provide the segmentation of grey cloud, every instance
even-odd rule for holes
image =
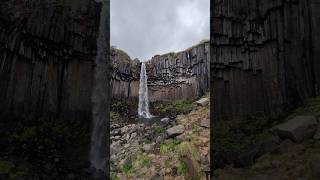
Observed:
[[[187,48],[195,44],[204,39],[209,39],[209,18],[210,10],[209,8],[210,0],[111,0],[111,44],[125,51],[133,58],[138,58],[141,60],[147,60],[157,54],[161,54],[174,51],[179,51]]]

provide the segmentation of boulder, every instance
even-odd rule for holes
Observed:
[[[166,125],[169,123],[170,119],[166,117],[167,118],[163,118],[159,121],[163,124]]]
[[[299,143],[305,140],[313,137],[317,128],[317,121],[315,117],[313,116],[297,116],[288,121],[275,127],[275,130],[281,139],[290,139],[295,142]]]
[[[179,126],[175,126],[166,130],[166,132],[169,138],[170,137],[174,137],[181,134],[185,131],[185,127],[182,125],[177,125]]]
[[[195,102],[198,106],[207,106],[209,103],[209,98],[203,98]]]
[[[181,141],[188,141],[191,139],[189,138],[184,134],[179,134],[181,135],[176,136],[176,140]]]
[[[210,128],[210,119],[208,118],[204,118],[203,120],[202,118],[200,125],[201,127]]]

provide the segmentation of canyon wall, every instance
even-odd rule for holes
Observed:
[[[93,0],[68,0],[64,1],[34,0],[25,1],[21,0],[13,1],[6,0],[0,4],[0,108],[0,114],[8,114],[26,118],[53,117],[61,117],[75,119],[91,119],[91,100],[94,65],[94,59],[96,55],[96,40],[98,32],[100,11],[101,6]]]
[[[111,48],[111,55],[112,77],[111,85],[112,89],[112,97],[117,99],[128,98],[138,98],[139,86],[140,70],[141,64],[140,66],[140,61],[137,59],[132,60],[129,56],[128,54],[121,50],[115,48]]]
[[[303,103],[306,99],[320,94],[319,84],[320,86],[320,45],[319,41],[320,36],[319,32],[320,28],[320,3],[315,0],[293,0],[289,1],[275,0],[211,0],[211,43],[210,41],[212,83],[213,99],[212,114],[215,121],[242,119],[253,117],[261,117],[276,118],[282,116]]]
[[[152,59],[146,62],[148,78],[148,83],[149,97],[150,101],[167,101],[196,98],[203,95],[209,91],[209,67],[210,63],[209,42],[202,42],[186,50],[180,52],[154,56]],[[111,52],[112,67],[113,71],[112,80],[112,96],[119,99],[124,98],[138,98],[141,63],[138,59],[133,60],[124,52],[120,50],[114,49]]]
[[[94,61],[97,54],[97,42],[102,4],[92,0],[3,0],[0,4],[0,123],[12,132],[12,134],[6,134],[0,143],[6,145],[0,152],[5,160],[27,162],[32,178],[39,179],[65,179],[69,173],[74,173],[75,179],[84,179],[79,176],[89,176],[86,170],[90,166],[89,162],[90,138],[93,116],[103,115],[107,120],[109,100],[109,96],[105,96],[93,102],[95,95],[101,95],[98,91],[106,89],[109,69],[105,68],[104,73],[97,72],[100,66]],[[110,64],[108,42],[101,50],[105,52],[106,56],[103,60],[106,66]],[[106,41],[109,42],[109,21],[105,21],[105,27]],[[28,140],[24,145],[22,140],[14,140],[25,132],[29,133],[25,136]],[[107,17],[109,17],[109,4],[106,11]],[[109,153],[106,145],[104,153]],[[102,144],[107,143],[108,137]],[[97,91],[92,90],[97,87]]]
[[[209,67],[210,63],[209,42],[204,42],[190,48],[184,51],[176,53],[169,53],[167,54],[154,56],[147,64],[148,70],[148,78],[149,96],[151,101],[160,100],[168,101],[173,100],[186,99],[190,99],[199,97],[203,95],[207,92],[209,92],[210,83],[209,79],[210,71]]]

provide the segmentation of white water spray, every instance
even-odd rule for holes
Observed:
[[[97,41],[97,55],[95,61],[95,67],[94,85],[92,97],[92,102],[93,106],[92,110],[93,120],[93,126],[91,140],[90,159],[91,167],[95,169],[95,173],[100,172],[106,172],[107,154],[107,147],[106,143],[107,139],[106,135],[107,133],[107,123],[108,93],[108,80],[107,73],[108,69],[107,62],[107,57],[108,38],[107,29],[108,13],[108,7],[109,0],[95,0],[98,2],[102,2],[102,7],[100,15],[99,35]],[[97,175],[101,178],[103,176]]]
[[[149,102],[148,95],[147,78],[148,78],[147,76],[145,63],[142,63],[141,67],[140,78],[139,95],[139,102],[138,113],[140,117],[147,118],[151,118],[152,116],[149,111]]]

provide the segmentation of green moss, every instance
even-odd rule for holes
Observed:
[[[134,119],[136,116],[137,115],[138,101],[134,99],[125,100],[121,100],[113,99],[112,102],[110,112],[111,112],[110,114],[111,120],[134,120]]]
[[[140,162],[141,166],[146,167],[150,167],[151,163],[151,161],[149,157],[145,155],[142,155],[139,157],[138,158]]]
[[[116,122],[120,120],[121,119],[120,114],[116,112],[110,111],[110,120],[114,122]]]
[[[148,139],[144,139],[143,142],[145,144],[150,144],[152,142]]]
[[[162,133],[165,132],[165,129],[159,126],[155,126],[154,129],[154,131],[157,135]]]
[[[177,100],[179,101],[165,102],[152,102],[150,105],[151,112],[154,114],[162,116],[175,116],[179,114],[185,114],[190,112],[194,107],[193,101],[191,100]]]
[[[110,179],[115,180],[120,180],[120,178],[116,175],[115,175]]]
[[[122,170],[125,174],[127,174],[131,172],[133,168],[132,162],[130,162],[128,163],[123,165]]]
[[[194,146],[193,146],[191,142],[184,142],[180,143],[176,148],[176,151],[177,153],[180,158],[186,156],[191,157],[189,158],[193,159],[199,156],[198,151]]]
[[[168,143],[162,142],[160,145],[160,154],[165,155],[169,154],[170,153],[175,153],[175,150],[179,147],[177,147],[181,142],[175,139],[171,139],[173,140]]]
[[[12,137],[16,140],[21,141],[26,141],[37,136],[38,135],[37,131],[38,131],[37,127],[26,127],[22,132],[18,134],[19,133],[14,133]]]
[[[201,129],[201,127],[195,124],[192,126],[192,133],[199,133]]]
[[[161,144],[160,147],[160,153],[161,155],[165,155],[169,153],[171,150],[170,146],[165,144]]]
[[[185,163],[181,161],[179,161],[176,166],[177,170],[177,174],[180,175],[186,175],[187,173],[187,167]]]

